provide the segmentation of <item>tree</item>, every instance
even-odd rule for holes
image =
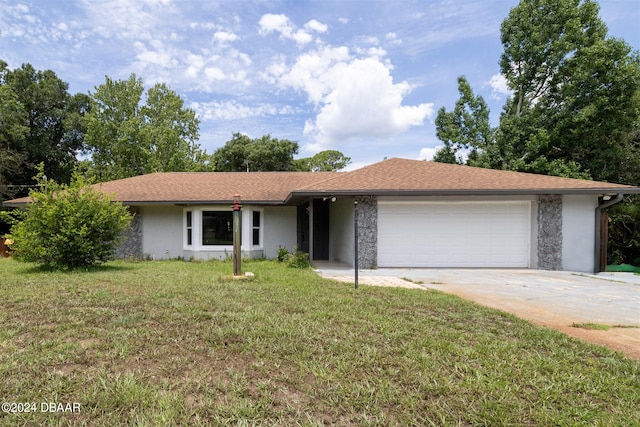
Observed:
[[[293,157],[298,151],[298,144],[293,141],[274,138],[269,135],[258,138],[252,139],[245,135],[238,133],[234,133],[232,139],[216,150],[213,155],[213,159],[215,170],[228,172],[241,171],[289,171],[294,169],[294,162]]]
[[[492,140],[492,130],[489,120],[490,110],[481,96],[475,96],[470,85],[464,76],[459,76],[458,81],[458,89],[460,96],[455,105],[454,110],[448,113],[443,106],[439,110],[435,121],[436,127],[436,134],[439,139],[444,142],[444,147],[436,153],[433,160],[446,163],[463,163],[461,158],[458,154],[459,150],[470,150],[469,159],[476,159],[479,151],[485,150]]]
[[[616,180],[623,173],[619,157],[628,149],[623,138],[633,127],[639,113],[634,98],[640,86],[640,58],[624,41],[605,37],[608,29],[598,16],[599,6],[592,0],[522,0],[502,23],[502,41],[504,48],[500,61],[501,70],[514,94],[503,111],[492,154],[487,160],[491,167],[514,169],[543,173],[586,174],[597,180]]]
[[[59,79],[52,70],[37,71],[29,64],[23,64],[19,69],[9,70],[5,62],[0,60],[0,153],[2,160],[0,166],[0,179],[4,181],[4,185],[25,185],[32,184],[36,165],[44,163],[49,178],[68,183],[77,161],[76,156],[83,146],[84,129],[83,122],[77,118],[84,115],[88,107],[88,96],[80,94],[72,96],[68,93],[68,84]]]
[[[154,172],[183,171],[196,171],[209,169],[209,157],[197,145],[199,122],[194,111],[185,107],[181,98],[163,83],[156,84],[146,92],[146,103],[142,106],[142,98],[144,91],[142,80],[132,74],[128,80],[115,81],[107,77],[105,83],[97,87],[91,98],[91,110],[87,117],[87,133],[85,139],[87,149],[91,154],[89,172],[101,181],[129,177]]]
[[[487,163],[491,166],[572,177],[585,177],[634,185],[640,185],[640,145],[638,137],[640,126],[640,57],[624,41],[606,37],[607,28],[598,16],[598,4],[588,0],[522,0],[502,24],[502,40],[505,50],[501,60],[501,69],[515,95],[508,103],[502,115],[494,147]],[[609,262],[640,262],[640,228],[635,224],[640,218],[640,202],[637,197],[627,197],[623,203],[614,207],[610,213],[611,224]]]
[[[11,197],[16,193],[14,187],[10,187],[12,177],[18,174],[25,164],[25,158],[24,153],[17,151],[16,147],[21,140],[27,135],[29,129],[24,124],[24,118],[26,114],[22,105],[18,100],[16,94],[7,86],[0,86],[0,201],[5,196]]]
[[[501,72],[513,94],[504,105],[499,124],[486,141],[468,141],[465,129],[482,128],[484,123],[482,116],[448,113],[442,108],[436,121],[440,137],[445,143],[445,148],[435,156],[438,160],[457,162],[456,152],[459,147],[476,148],[476,156],[471,156],[467,163],[477,166],[640,185],[640,55],[622,40],[607,37],[607,27],[598,16],[599,6],[592,0],[521,0],[501,25],[501,40],[505,50],[500,59]],[[640,211],[632,206],[638,198],[628,198],[625,203],[611,210],[611,222],[625,229],[610,240],[610,246],[620,259],[640,259],[640,229],[631,225]],[[471,88],[462,88],[459,104],[474,98],[463,94]]]
[[[30,191],[31,203],[27,206],[25,219],[13,226],[8,238],[13,241],[10,247],[15,258],[22,261],[39,263],[51,268],[64,269],[83,267],[107,261],[121,242],[121,236],[131,220],[131,215],[122,204],[112,202],[111,197],[103,195],[100,191],[90,186],[80,174],[73,174],[71,185],[59,184],[52,180],[45,178],[41,167],[37,179],[41,189]]]
[[[325,172],[328,171],[339,171],[343,169],[351,163],[351,158],[346,156],[342,152],[335,150],[326,150],[318,153],[311,157],[294,160],[293,169],[301,171]]]

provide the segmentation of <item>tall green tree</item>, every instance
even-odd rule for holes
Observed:
[[[25,124],[26,113],[22,105],[18,100],[17,95],[7,86],[0,86],[0,200],[4,197],[10,197],[16,193],[14,188],[11,184],[11,178],[19,173],[25,162],[25,154],[17,150],[18,144],[27,134],[29,129]]]
[[[296,142],[284,139],[279,139],[266,135],[254,139],[236,132],[231,139],[213,153],[213,159],[216,171],[232,172],[237,171],[288,171],[295,170],[293,156],[298,153],[299,146]]]
[[[444,142],[444,147],[436,153],[434,159],[439,162],[450,163],[463,163],[462,158],[458,153],[461,149],[470,151],[469,158],[473,161],[477,159],[479,150],[485,150],[492,141],[492,130],[489,119],[490,111],[482,96],[475,96],[470,85],[464,76],[459,76],[458,81],[458,89],[460,96],[452,112],[447,112],[444,107],[440,107],[435,121],[437,137]]]
[[[87,117],[87,133],[85,139],[86,145],[91,157],[88,167],[90,173],[102,181],[122,178],[154,172],[210,170],[209,157],[196,142],[199,136],[199,121],[194,111],[185,107],[183,100],[163,83],[156,84],[146,92],[146,101],[142,103],[144,91],[143,81],[133,74],[126,80],[115,81],[107,76],[105,83],[97,87],[91,95],[91,110]]]
[[[351,163],[351,158],[346,156],[341,152],[337,150],[324,150],[311,157],[298,159],[294,160],[293,165],[293,169],[301,171],[326,172],[329,171],[339,171],[343,169]]]
[[[503,111],[495,143],[487,153],[487,162],[490,166],[572,177],[588,177],[598,180],[640,185],[640,147],[638,136],[640,117],[640,56],[625,41],[607,37],[607,28],[598,16],[599,8],[593,0],[522,0],[502,23],[502,41],[505,49],[500,61],[501,69],[514,93]],[[611,217],[609,262],[640,263],[640,202],[637,197],[626,197],[625,202],[611,209]]]
[[[599,6],[592,0],[522,0],[502,23],[501,38],[504,48],[500,61],[501,70],[514,94],[504,108],[492,155],[487,161],[491,167],[523,170],[541,173],[588,175],[597,180],[619,180],[624,168],[631,166],[621,162],[620,155],[628,149],[624,137],[633,128],[638,112],[634,97],[640,86],[640,59],[624,41],[607,37],[607,27],[598,16]]]
[[[10,71],[6,62],[0,60],[0,153],[4,159],[0,163],[0,178],[7,185],[23,185],[34,184],[33,178],[36,174],[36,165],[43,163],[48,177],[60,182],[68,182],[77,163],[76,156],[83,146],[84,132],[84,122],[80,119],[88,109],[88,97],[82,94],[70,95],[68,91],[68,84],[64,82],[51,70],[37,71],[29,64],[24,64],[19,68]]]
[[[513,94],[504,105],[499,124],[486,144],[465,139],[466,128],[483,127],[484,121],[479,117],[442,112],[437,121],[440,138],[446,147],[438,153],[435,160],[457,162],[456,148],[470,146],[478,156],[471,156],[467,163],[479,166],[640,185],[640,54],[622,40],[607,37],[607,27],[598,16],[599,6],[594,0],[521,0],[501,25],[501,39],[504,49],[500,59],[501,72]],[[612,229],[610,247],[617,260],[640,262],[640,228],[635,225],[640,219],[639,198],[627,198],[624,205],[616,206],[611,213]],[[465,99],[462,89],[460,103]]]

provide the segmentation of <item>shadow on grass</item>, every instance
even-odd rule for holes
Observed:
[[[89,274],[110,272],[131,271],[135,269],[134,264],[121,264],[105,263],[95,265],[64,269],[38,264],[30,264],[19,271],[22,274],[35,274],[51,273],[66,274]]]

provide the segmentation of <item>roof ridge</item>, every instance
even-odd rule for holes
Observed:
[[[374,163],[366,165],[362,167],[351,171],[343,172],[335,172],[336,175],[331,177],[324,180],[318,181],[296,189],[292,190],[292,192],[299,191],[303,190],[309,187],[332,181],[337,179],[341,179],[347,176],[353,175],[357,172],[360,172],[385,162],[396,159],[403,160],[410,160],[408,159],[400,159],[395,157],[388,159],[386,158],[379,162]]]

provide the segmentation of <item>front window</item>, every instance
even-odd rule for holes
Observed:
[[[192,215],[193,217],[192,211],[187,211],[186,214],[186,223],[187,241],[187,245],[190,246],[193,244],[193,236]]]
[[[261,226],[260,219],[261,214],[260,211],[253,211],[252,220],[252,245],[257,246],[261,245],[260,244],[260,230]]]
[[[229,211],[202,211],[202,245],[233,245],[233,212]]]

